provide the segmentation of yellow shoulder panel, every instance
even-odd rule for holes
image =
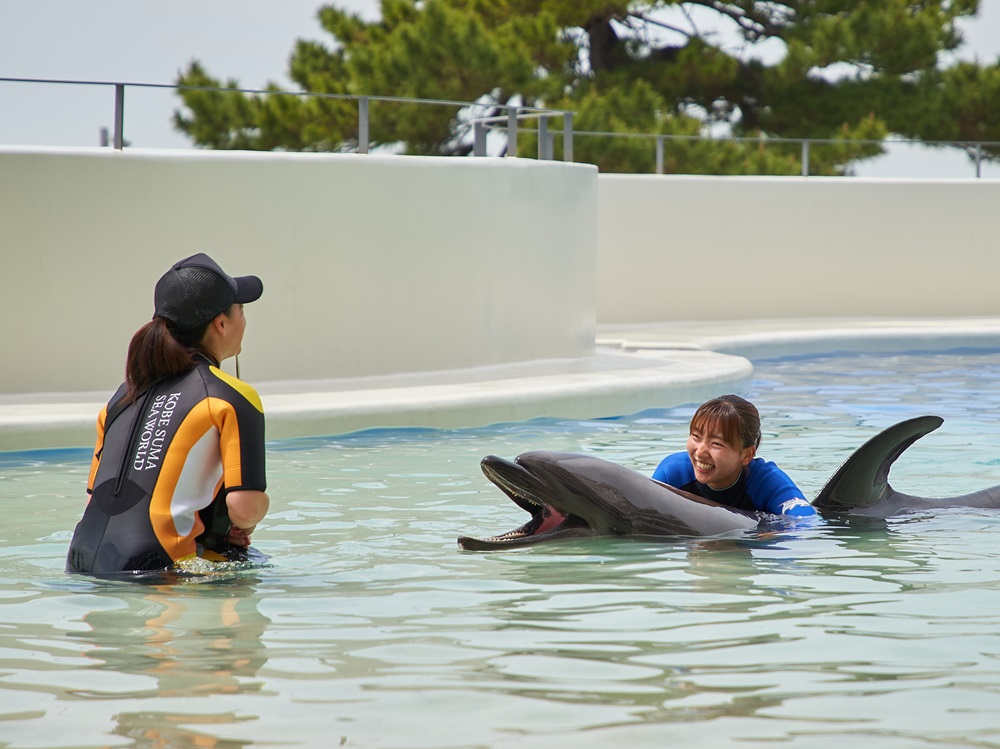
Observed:
[[[225,382],[244,396],[244,398],[260,412],[264,411],[262,403],[258,394],[253,387],[234,377],[214,366],[208,367],[214,376]]]

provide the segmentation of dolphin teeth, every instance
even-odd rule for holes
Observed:
[[[491,537],[486,540],[493,541],[497,541],[510,540],[523,537],[529,535],[522,531],[511,531],[500,535]]]

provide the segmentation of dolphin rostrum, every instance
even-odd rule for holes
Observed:
[[[517,547],[548,540],[592,536],[707,536],[756,528],[760,520],[756,514],[733,509],[658,482],[636,471],[596,457],[567,453],[537,451],[522,454],[513,462],[494,456],[487,456],[481,462],[483,473],[519,506],[531,514],[531,519],[519,528],[499,536],[481,539],[464,536],[457,540],[462,549],[477,551]]]
[[[594,536],[710,536],[755,529],[769,516],[733,509],[653,480],[639,472],[596,457],[567,453],[537,451],[521,454],[513,462],[491,455],[480,461],[484,474],[520,507],[532,515],[528,522],[513,531],[488,538],[459,537],[460,548],[478,551],[518,547],[549,540]],[[888,482],[889,470],[896,459],[919,438],[939,427],[944,421],[937,416],[923,416],[903,421],[881,432],[856,450],[833,476],[812,504],[821,515],[854,515],[883,518],[906,511],[955,507],[1000,508],[1000,486],[956,497],[937,499],[923,498],[896,492]]]

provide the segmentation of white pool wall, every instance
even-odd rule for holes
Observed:
[[[599,176],[598,218],[597,317],[600,324],[667,321],[871,317],[905,318],[996,315],[1000,309],[997,281],[1000,276],[1000,234],[996,219],[1000,204],[1000,180],[891,180],[887,179],[622,175],[610,174]]]
[[[233,274],[256,273],[265,280],[265,296],[247,308],[249,324],[241,365],[252,382],[353,381],[412,373],[469,371],[521,362],[586,359],[594,354],[596,326],[700,321],[947,318],[997,315],[993,287],[1000,262],[992,213],[1000,202],[1000,182],[987,180],[906,181],[861,179],[599,175],[593,166],[522,160],[359,155],[0,147],[0,351],[0,394],[110,392],[121,381],[125,350],[132,333],[152,316],[152,283],[172,262],[192,252],[209,251]]]
[[[188,151],[34,148],[0,148],[0,228],[3,262],[0,284],[0,348],[4,353],[0,393],[112,390],[122,378],[125,352],[132,333],[151,318],[153,283],[173,262],[198,251],[209,252],[231,275],[254,273],[264,279],[264,297],[246,308],[248,326],[241,365],[255,382],[358,377],[492,365],[554,357],[584,357],[593,353],[595,336],[597,172],[594,166],[511,159]]]

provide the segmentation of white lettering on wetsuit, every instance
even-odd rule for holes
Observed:
[[[154,470],[159,467],[167,432],[181,393],[162,394],[157,396],[150,408],[143,425],[133,462],[133,469],[138,471],[147,470]]]

